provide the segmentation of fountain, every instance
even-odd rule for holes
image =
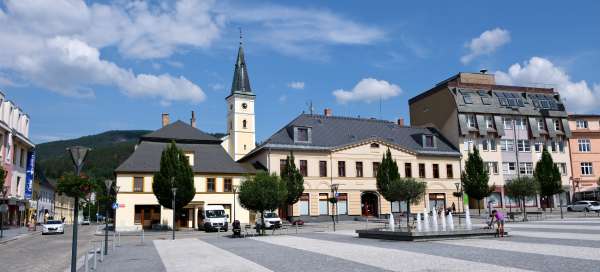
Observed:
[[[440,215],[440,219],[442,224],[442,231],[446,231],[446,222],[445,211],[441,211]]]
[[[417,223],[417,227],[416,227],[418,232],[420,232],[422,230],[422,226],[421,217],[420,213],[415,214],[417,215],[416,219]]]
[[[438,215],[436,211],[434,211],[436,210],[432,211],[432,217],[433,231],[438,231],[438,223],[437,219]]]
[[[449,212],[447,219],[448,223],[448,224],[450,231],[454,231],[454,227],[453,218],[452,212]]]
[[[465,208],[465,217],[466,229],[471,231],[472,227],[471,221],[469,208],[468,204],[466,204],[464,210]]]
[[[390,213],[389,218],[389,227],[390,231],[395,231],[395,223],[394,218],[392,213]]]
[[[429,216],[426,209],[424,209],[423,215],[424,223],[423,221],[424,225],[424,231],[428,232],[430,229],[429,220]]]

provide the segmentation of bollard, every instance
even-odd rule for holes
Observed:
[[[93,252],[93,259],[94,257],[93,270],[95,271],[97,267],[97,251],[94,245]]]
[[[100,251],[100,262],[103,262],[104,260],[104,254],[102,254],[102,250],[104,247],[104,240],[101,240],[100,243],[100,247],[98,251]]]
[[[84,270],[85,272],[89,272],[89,262],[88,264],[89,260],[88,259],[89,251],[85,253],[84,264],[85,270]]]
[[[118,242],[117,246],[120,247],[121,245],[121,234],[119,231],[118,236]]]
[[[144,244],[144,240],[145,236],[144,238],[145,233],[144,235],[144,231],[142,228],[141,242],[142,246]]]
[[[297,235],[298,233],[298,227],[299,223],[297,221],[295,226],[296,232]]]

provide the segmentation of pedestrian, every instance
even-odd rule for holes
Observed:
[[[498,230],[497,230],[500,237],[503,237],[504,235],[504,227],[505,219],[504,215],[501,211],[495,210],[493,210],[492,213],[493,216],[492,219],[493,222],[494,218],[497,224]]]
[[[61,219],[62,223],[66,222],[65,221],[65,217],[63,215]]]
[[[456,209],[454,201],[451,206],[452,213],[455,213]]]

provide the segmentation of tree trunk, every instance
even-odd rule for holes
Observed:
[[[527,221],[527,215],[525,205],[526,198],[524,196],[522,199],[523,218],[523,221]]]
[[[553,212],[553,208],[554,207],[550,206],[550,197],[547,197],[548,208],[549,206],[550,208],[551,214]]]
[[[410,220],[411,213],[410,206],[410,200],[406,200],[407,208],[407,228],[409,232],[410,230],[410,222],[409,224]]]
[[[478,199],[477,201],[478,211],[479,215],[481,215],[481,200]]]
[[[260,229],[261,227],[260,232],[263,237],[265,234],[265,230],[264,215],[264,211],[261,211],[261,224]]]

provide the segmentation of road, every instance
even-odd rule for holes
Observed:
[[[58,271],[62,272],[70,266],[72,231],[72,226],[65,226],[65,235],[48,235],[34,234],[0,245],[0,271],[6,271],[51,272]],[[78,238],[78,257],[82,255],[91,240],[97,240],[101,238],[93,235],[97,226],[91,226],[80,226]]]

